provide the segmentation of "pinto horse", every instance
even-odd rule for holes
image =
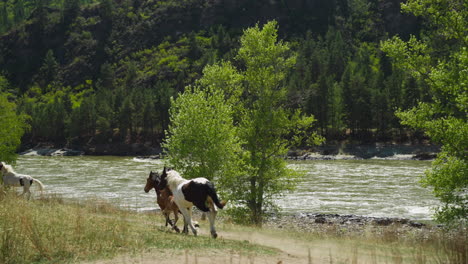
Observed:
[[[184,217],[184,233],[188,233],[188,227],[189,225],[195,237],[198,234],[192,221],[192,214],[191,210],[194,205],[203,212],[209,212],[208,216],[210,223],[210,231],[213,238],[218,237],[215,228],[215,219],[217,212],[216,206],[221,209],[225,206],[226,202],[220,202],[214,186],[213,184],[205,178],[197,178],[190,180],[183,179],[178,172],[174,170],[169,170],[164,167],[158,189],[162,189],[167,187],[172,191],[175,201]]]
[[[23,192],[21,196],[27,193],[28,195],[28,199],[30,198],[31,194],[30,190],[30,186],[35,182],[38,184],[41,191],[44,189],[42,182],[28,175],[19,174],[14,171],[11,165],[8,165],[3,162],[0,162],[0,172],[2,173],[3,177],[3,184],[6,186],[23,186]]]
[[[144,190],[147,194],[153,187],[155,189],[157,197],[157,202],[162,212],[166,219],[165,227],[166,225],[166,228],[169,223],[175,231],[179,233],[180,231],[176,224],[178,220],[178,216],[179,210],[178,206],[174,203],[172,192],[167,187],[163,189],[158,189],[158,186],[161,180],[159,173],[151,171],[147,179],[146,186],[145,184]],[[172,211],[174,215],[174,222],[171,221],[169,217]]]

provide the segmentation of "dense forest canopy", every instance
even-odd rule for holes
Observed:
[[[0,3],[0,75],[6,80],[2,88],[18,106],[18,111],[29,115],[31,128],[23,137],[23,144],[35,144],[39,142],[51,142],[57,145],[79,146],[84,144],[135,143],[159,144],[169,123],[170,98],[201,77],[204,66],[225,60],[232,60],[240,46],[239,39],[244,29],[275,19],[279,25],[279,38],[288,41],[297,55],[296,63],[283,82],[287,88],[288,106],[316,116],[318,132],[329,140],[348,139],[363,141],[377,141],[406,140],[407,136],[394,113],[396,109],[409,109],[421,101],[430,100],[431,95],[425,84],[403,70],[393,66],[379,47],[379,42],[397,34],[405,41],[411,35],[424,35],[426,30],[414,15],[400,13],[400,0],[312,0],[308,1],[246,0],[227,1],[223,0],[148,1],[130,0],[111,1],[57,0],[8,0]]]

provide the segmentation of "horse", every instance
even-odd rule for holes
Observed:
[[[6,186],[23,186],[23,193],[19,196],[22,196],[27,193],[28,195],[28,199],[29,199],[31,195],[30,188],[30,187],[35,181],[39,186],[41,192],[44,188],[44,186],[41,181],[38,180],[28,175],[19,174],[14,171],[11,165],[8,165],[3,162],[0,162],[0,170],[3,176],[3,184]]]
[[[160,189],[168,187],[173,193],[175,203],[178,205],[180,211],[184,217],[184,228],[183,232],[187,234],[188,230],[187,225],[190,227],[195,237],[198,234],[192,221],[192,214],[191,210],[194,205],[203,212],[209,212],[208,216],[210,224],[210,231],[213,238],[217,238],[217,233],[215,229],[215,219],[217,212],[216,206],[217,207],[222,210],[226,203],[226,201],[220,202],[213,183],[205,178],[197,178],[190,180],[182,178],[178,172],[174,170],[169,170],[164,167],[158,187]]]
[[[144,190],[147,194],[153,187],[155,189],[157,197],[157,202],[166,220],[165,226],[167,227],[169,223],[173,229],[178,233],[180,232],[179,228],[176,225],[178,218],[179,208],[174,202],[172,193],[169,188],[159,189],[157,187],[161,181],[159,173],[151,171],[147,179],[146,186],[145,184]],[[174,215],[174,222],[171,221],[169,217],[172,211]]]

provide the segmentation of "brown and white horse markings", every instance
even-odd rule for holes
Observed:
[[[167,185],[173,194],[175,203],[178,205],[179,209],[184,216],[184,233],[188,232],[187,226],[189,226],[196,237],[197,231],[194,226],[192,220],[192,214],[191,210],[194,205],[203,212],[208,212],[208,216],[210,223],[210,231],[213,238],[218,237],[214,225],[217,212],[216,206],[220,209],[224,208],[225,202],[220,202],[214,186],[213,184],[205,178],[196,178],[191,180],[187,180],[181,177],[177,171],[164,168],[161,178],[159,189],[164,189]]]

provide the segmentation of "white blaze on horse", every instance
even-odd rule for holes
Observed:
[[[11,165],[8,165],[3,162],[0,162],[0,172],[2,173],[4,186],[23,186],[23,193],[20,195],[28,194],[28,199],[29,199],[31,195],[30,188],[33,183],[37,183],[41,191],[44,189],[42,182],[28,175],[19,174],[14,171]]]
[[[191,210],[194,205],[203,212],[209,212],[208,216],[210,224],[210,231],[213,238],[218,237],[215,228],[215,219],[217,212],[216,206],[221,209],[225,206],[226,202],[220,202],[214,186],[213,184],[205,178],[197,178],[190,180],[182,178],[178,172],[174,170],[168,170],[164,168],[159,185],[159,189],[164,189],[167,185],[172,192],[175,201],[184,217],[184,233],[188,232],[187,224],[190,227],[194,235],[197,236],[197,231],[192,221],[192,214]]]

